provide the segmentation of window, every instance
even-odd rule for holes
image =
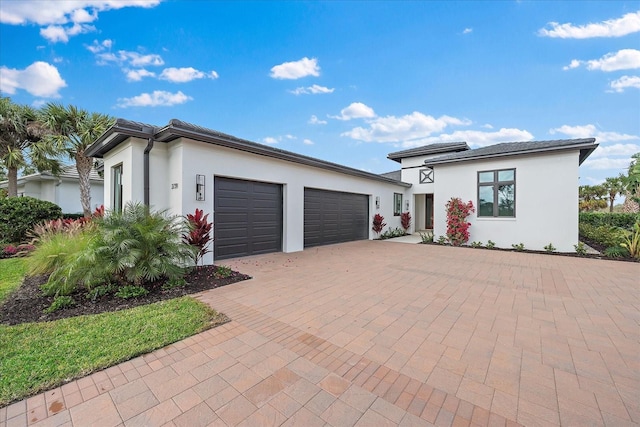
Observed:
[[[394,193],[394,216],[398,216],[401,215],[402,211],[402,194],[398,193]]]
[[[508,169],[504,170],[484,171],[478,172],[478,217],[515,217],[515,169]]]
[[[115,212],[121,212],[123,205],[123,186],[122,181],[123,169],[122,164],[112,167],[112,208]]]

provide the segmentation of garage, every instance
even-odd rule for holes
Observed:
[[[368,239],[369,198],[367,195],[305,188],[304,195],[304,248],[309,247]]]
[[[282,191],[282,185],[276,184],[219,177],[214,178],[214,256],[216,260],[282,251],[283,214]]]

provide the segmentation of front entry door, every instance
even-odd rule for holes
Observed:
[[[433,229],[433,217],[434,207],[433,198],[433,194],[426,194],[426,209],[425,228],[428,229]]]

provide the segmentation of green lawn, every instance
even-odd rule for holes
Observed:
[[[58,385],[71,378],[79,377],[180,340],[206,329],[213,324],[224,320],[224,316],[217,313],[204,304],[188,296],[122,311],[63,319],[57,321],[10,326],[0,325],[0,406]],[[13,260],[0,260],[0,291],[16,288],[22,277],[18,272],[22,267]]]
[[[11,258],[0,260],[0,304],[5,300],[10,293],[20,285],[26,270],[26,263],[24,262],[24,258]]]

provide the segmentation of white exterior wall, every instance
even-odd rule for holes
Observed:
[[[525,249],[543,250],[544,246],[551,243],[561,252],[576,252],[573,246],[578,240],[578,151],[548,153],[544,155],[514,156],[498,160],[473,161],[435,166],[436,175],[434,201],[434,237],[446,236],[446,217],[445,204],[453,197],[459,197],[465,202],[471,200],[476,208],[478,204],[477,189],[477,171],[516,168],[516,211],[515,218],[477,218],[477,211],[467,219],[471,222],[469,243],[480,240],[484,245],[489,240],[495,241],[497,247],[512,249],[512,244],[524,243]]]
[[[105,209],[109,210],[113,208],[112,189],[112,178],[113,180],[112,168],[119,164],[123,164],[123,203],[130,201],[143,201],[144,192],[143,171],[143,153],[147,143],[146,141],[138,138],[130,138],[111,151],[104,155],[104,203]]]
[[[383,215],[388,228],[400,227],[400,217],[393,215],[393,193],[402,193],[404,201],[410,197],[406,187],[312,167],[182,138],[168,144],[156,142],[151,154],[150,181],[150,204],[155,210],[168,209],[173,215],[184,215],[194,212],[196,208],[201,209],[213,220],[214,194],[214,177],[218,176],[283,184],[283,252],[294,252],[303,250],[304,236],[303,224],[304,218],[304,187],[369,195],[369,223],[376,213]],[[104,156],[105,172],[105,206],[111,206],[111,167],[123,163],[123,201],[143,201],[143,151],[147,141],[129,139]],[[195,201],[195,181],[197,173],[205,176],[205,201]],[[380,197],[380,209],[376,209],[375,203],[376,197]],[[213,262],[212,254],[208,254],[205,263]],[[369,230],[369,238],[375,237],[373,231]]]
[[[18,194],[39,199],[57,204],[65,214],[74,214],[83,212],[80,197],[79,182],[76,180],[60,180],[56,178],[42,178],[38,179],[33,179],[18,185]],[[91,204],[92,210],[103,204],[104,190],[102,182],[91,181]]]

